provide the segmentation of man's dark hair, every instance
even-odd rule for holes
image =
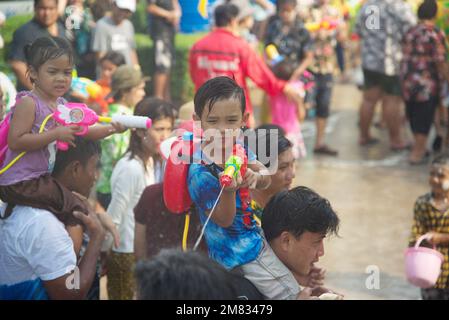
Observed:
[[[438,10],[438,6],[435,0],[424,0],[424,2],[419,6],[418,11],[418,18],[422,20],[429,20],[433,19],[437,16]]]
[[[34,0],[34,8],[36,8],[42,0]],[[55,4],[58,5],[59,4],[59,0],[53,0],[57,3]]]
[[[246,105],[245,94],[242,88],[237,84],[235,80],[225,76],[221,76],[219,77],[213,78],[205,82],[199,89],[195,95],[194,100],[194,109],[197,116],[201,118],[206,105],[209,105],[209,113],[212,109],[214,104],[218,101],[226,99],[236,99],[240,101],[241,106],[242,114],[246,111]]]
[[[77,136],[74,142],[76,147],[70,146],[68,150],[63,152],[59,151],[56,156],[55,164],[52,175],[57,176],[63,172],[69,164],[75,161],[79,161],[84,168],[91,158],[96,155],[101,155],[101,147],[99,142],[90,140]]]
[[[215,23],[216,27],[225,27],[229,25],[233,19],[236,19],[239,13],[239,9],[236,5],[228,3],[217,6],[214,11],[214,15]]]
[[[113,51],[109,51],[101,58],[99,62],[101,63],[105,61],[109,61],[113,64],[118,67],[126,64],[126,60],[124,56],[119,52]]]
[[[298,238],[305,232],[325,234],[338,234],[339,218],[328,201],[309,188],[300,186],[288,191],[283,191],[277,194],[272,198],[263,211],[262,220],[262,227],[267,240],[271,241],[280,236],[282,232],[286,231]]]
[[[235,300],[238,295],[228,272],[225,268],[201,253],[191,251],[187,252],[183,252],[173,249],[162,250],[158,255],[147,261],[140,261],[137,265],[135,271],[137,285],[138,299],[143,300]]]

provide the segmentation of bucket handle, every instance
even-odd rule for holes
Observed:
[[[424,240],[426,240],[430,239],[429,235],[425,234],[425,235],[420,236],[416,242],[415,245],[415,249],[417,249],[421,244]],[[432,248],[436,250],[436,246],[434,244]]]

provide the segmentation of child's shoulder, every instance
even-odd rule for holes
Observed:
[[[425,194],[420,196],[416,199],[415,203],[415,207],[424,206],[430,204],[432,196],[431,197],[431,193],[427,193]]]

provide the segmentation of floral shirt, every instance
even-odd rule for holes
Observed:
[[[406,1],[390,0],[367,0],[359,12],[356,23],[356,33],[361,37],[361,46],[362,66],[364,69],[384,74],[390,76],[398,76],[402,57],[402,41],[407,31],[417,23],[417,19],[410,5]]]
[[[413,28],[405,35],[403,50],[403,59],[401,67],[401,74],[404,97],[406,101],[411,101],[424,102],[429,100],[438,99],[441,91],[441,83],[443,82],[438,71],[438,64],[445,61],[447,53],[447,48],[444,33],[436,27],[421,23]]]
[[[110,182],[113,170],[116,164],[126,152],[129,146],[130,135],[130,131],[128,130],[123,133],[111,135],[101,141],[102,152],[101,161],[101,174],[97,186],[97,191],[104,194],[111,194],[111,184]],[[114,115],[132,115],[133,113],[132,109],[119,104],[111,104],[109,107],[109,111],[108,116],[111,117]]]
[[[321,28],[310,33],[314,42],[314,63],[311,67],[311,69],[314,73],[325,74],[333,73],[335,64],[335,49],[337,42],[338,27],[329,30]],[[338,10],[331,6],[325,5],[327,6],[311,7],[310,12],[306,21],[312,23],[321,23],[325,21],[329,21],[336,22],[339,27],[344,22]]]
[[[281,55],[287,57],[291,62],[295,62],[298,66],[305,57],[306,52],[313,50],[313,42],[309,33],[300,19],[297,19],[292,27],[285,27],[279,16],[273,16],[268,23],[265,41],[265,45],[274,44]]]

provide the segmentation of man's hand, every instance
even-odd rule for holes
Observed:
[[[88,215],[86,215],[81,212],[76,211],[72,214],[83,223],[86,228],[87,233],[91,241],[97,241],[101,242],[103,241],[105,236],[105,232],[97,215],[95,212],[90,211]]]
[[[320,286],[324,285],[324,282],[326,271],[325,269],[313,266],[311,270],[307,276],[296,276],[297,279],[300,284],[300,285],[312,288],[320,287]]]
[[[302,290],[297,297],[297,300],[318,300],[318,297],[312,295],[312,290],[313,289],[305,287],[307,288],[303,288]]]
[[[327,288],[323,287],[317,287],[313,289],[312,290],[312,296],[314,296],[319,297],[324,294],[331,294],[337,296],[334,300],[343,300],[344,295],[333,291]]]

